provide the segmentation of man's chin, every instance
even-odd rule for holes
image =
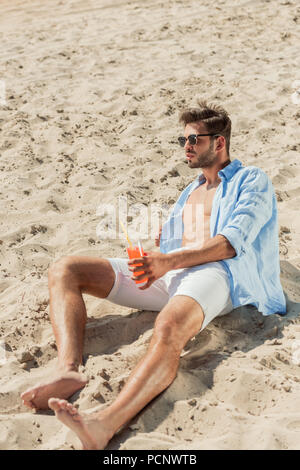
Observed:
[[[190,169],[191,168],[200,168],[199,162],[188,159],[187,162],[187,163]]]
[[[206,169],[214,167],[215,161],[200,161],[199,159],[195,159],[193,158],[191,159],[187,159],[188,166],[191,168],[197,168]]]

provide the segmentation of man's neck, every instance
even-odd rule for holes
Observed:
[[[219,183],[220,179],[217,173],[231,163],[231,161],[229,157],[224,161],[219,163],[212,167],[202,169],[202,172],[205,178],[207,183],[209,186],[213,186]]]

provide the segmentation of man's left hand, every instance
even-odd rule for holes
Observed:
[[[152,283],[161,277],[167,272],[172,269],[170,262],[170,257],[165,254],[154,252],[147,252],[143,257],[139,258],[130,259],[128,262],[129,271],[133,272],[133,277],[130,278],[134,280],[141,280],[145,278],[148,278],[147,282],[141,287],[139,287],[140,291],[146,289],[152,285]],[[142,266],[131,266],[137,264]]]

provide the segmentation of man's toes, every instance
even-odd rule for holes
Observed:
[[[54,411],[59,411],[60,409],[60,404],[59,406],[60,399],[54,398],[50,398],[48,401],[48,406]]]
[[[67,400],[61,399],[59,401],[59,405],[61,410],[68,411],[68,406],[69,404]]]
[[[22,399],[25,406],[27,406],[31,408],[35,408],[33,401],[36,396],[36,393],[32,392],[24,392],[21,396]]]
[[[29,390],[24,392],[21,395],[21,397],[22,399],[27,401],[30,400],[30,397],[32,393],[33,392]]]
[[[67,408],[67,409],[70,413],[70,414],[74,416],[75,415],[79,412],[77,410],[72,404],[68,403]]]
[[[71,404],[66,400],[59,399],[55,398],[50,398],[48,401],[48,405],[51,409],[57,413],[65,412],[66,413],[71,417],[77,421],[81,418],[78,412],[76,407]]]
[[[29,401],[33,400],[37,396],[39,392],[39,388],[37,387],[35,387],[35,388],[27,390],[21,394],[21,398],[24,400]]]
[[[23,400],[23,404],[28,407],[32,409],[36,409],[35,408],[34,404],[30,401]]]

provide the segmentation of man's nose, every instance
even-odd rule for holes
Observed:
[[[190,145],[189,139],[187,139],[184,147],[185,149],[186,150],[190,149],[189,150],[193,149],[193,145],[191,143]]]

